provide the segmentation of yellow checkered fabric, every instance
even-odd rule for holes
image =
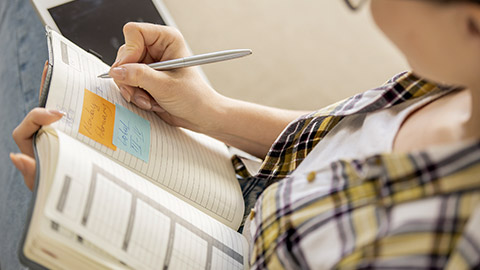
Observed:
[[[408,100],[440,91],[455,91],[450,88],[435,86],[408,72],[397,76],[381,87],[363,93],[301,118],[290,124],[272,147],[258,175],[251,179],[261,179],[269,185],[258,198],[249,226],[252,243],[250,258],[252,268],[289,269],[468,269],[480,267],[480,181],[480,142],[476,141],[457,145],[403,154],[385,153],[358,160],[339,160],[326,167],[303,174],[290,175],[320,140],[338,123],[344,118],[354,114],[372,112],[390,107]],[[240,163],[236,163],[239,176],[247,176]]]

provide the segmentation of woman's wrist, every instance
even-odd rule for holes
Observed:
[[[198,127],[198,131],[222,141],[229,145],[233,146],[259,157],[264,157],[275,140],[286,126],[292,121],[306,112],[286,110],[264,106],[239,100],[229,98],[219,95],[211,99],[206,119],[208,120],[203,126]]]
[[[231,108],[236,100],[226,97],[214,91],[208,98],[204,98],[199,105],[199,114],[200,120],[193,126],[192,130],[200,133],[208,135],[213,137],[213,135],[227,133],[229,128],[229,122],[231,121],[231,117],[229,108]]]

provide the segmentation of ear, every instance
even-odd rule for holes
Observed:
[[[478,21],[473,18],[469,17],[468,22],[468,32],[473,35],[479,37],[480,37],[480,32],[479,25],[480,25]]]
[[[468,5],[467,10],[467,20],[468,26],[467,24],[469,34],[480,41],[480,4],[473,3]]]

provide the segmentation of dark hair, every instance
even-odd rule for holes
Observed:
[[[434,1],[447,3],[454,2],[471,2],[475,3],[480,4],[480,0],[436,0]],[[429,0],[432,1],[434,0]]]
[[[367,0],[355,0],[357,1],[349,0],[345,0],[346,5],[352,10],[355,11],[359,10],[359,8],[365,4]],[[480,0],[417,0],[420,1],[427,1],[441,3],[446,4],[458,2],[468,2],[473,3],[480,4]]]

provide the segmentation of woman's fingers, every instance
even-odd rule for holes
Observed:
[[[123,29],[125,44],[121,46],[118,51],[116,60],[112,67],[112,68],[126,63],[138,63],[136,62],[149,63],[173,59],[183,57],[189,54],[186,48],[183,37],[178,30],[172,27],[158,25],[146,23],[138,23],[130,22],[125,25]]]
[[[171,73],[167,73],[156,71],[146,65],[153,62],[169,60],[184,57],[189,54],[182,35],[177,29],[170,27],[145,23],[127,23],[123,28],[125,44],[120,47],[117,53],[117,57],[108,74],[114,79],[120,90],[120,92],[124,99],[135,104],[141,109],[159,112],[166,111],[154,100],[162,100],[162,95],[158,93],[158,89],[164,89],[172,80]]]
[[[66,114],[57,110],[49,110],[42,108],[35,108],[27,114],[27,115],[17,128],[13,131],[12,136],[17,144],[21,152],[29,156],[33,157],[33,153],[32,142],[33,136],[37,130],[39,130],[41,126],[50,124],[58,120]]]
[[[134,90],[130,86],[116,82],[116,83],[119,88],[119,90],[122,96],[126,101],[130,103],[133,95],[134,94]]]
[[[22,174],[24,176],[24,180],[27,187],[31,190],[33,190],[35,178],[36,168],[36,164],[34,158],[31,157],[24,154],[19,153],[15,154],[16,153],[10,153],[10,158],[12,162],[16,167]]]
[[[65,115],[64,113],[56,110],[49,110],[42,108],[35,108],[27,114],[27,115],[17,128],[13,131],[12,136],[22,153],[17,154],[11,153],[10,156],[12,162],[24,177],[26,186],[32,190],[34,185],[35,171],[36,167],[34,158],[32,139],[33,141],[33,135],[39,130],[41,126],[50,124],[58,120]]]
[[[153,69],[144,64],[133,63],[131,64],[125,64],[117,67],[110,70],[109,75],[114,79],[117,84],[121,85],[125,85],[134,87],[138,87],[145,90],[150,91],[161,88],[161,84],[165,86],[167,84],[172,80],[166,73],[159,71]]]
[[[165,111],[155,99],[155,98],[159,98],[161,101],[163,96],[158,89],[169,89],[168,84],[172,79],[164,73],[153,69],[143,64],[125,64],[110,71],[110,74],[119,87],[123,97],[128,101],[133,103],[143,110],[151,110],[157,112]]]
[[[119,87],[120,92],[123,98],[128,102],[134,103],[138,107],[144,110],[150,110],[156,112],[164,112],[165,110],[155,101],[153,97],[144,90],[140,88],[117,83]]]

